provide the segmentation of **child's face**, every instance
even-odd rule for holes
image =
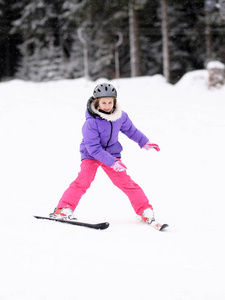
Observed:
[[[112,97],[106,97],[104,98],[100,98],[99,101],[99,108],[104,111],[106,112],[110,112],[113,108],[114,104],[114,98]]]

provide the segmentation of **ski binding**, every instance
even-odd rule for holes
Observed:
[[[147,224],[148,225],[152,226],[154,228],[159,231],[163,231],[165,228],[169,226],[169,225],[164,223],[162,224],[158,223],[155,219],[151,220],[148,219],[142,216],[138,216],[138,219],[143,222]]]
[[[153,221],[150,223],[148,224],[151,225],[151,226],[159,231],[162,231],[170,225],[166,224],[161,224],[155,221]]]

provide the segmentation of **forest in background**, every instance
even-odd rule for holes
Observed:
[[[188,71],[205,68],[207,62],[211,60],[218,60],[225,63],[225,0],[192,0],[188,1],[168,0],[126,0],[122,1],[96,0],[0,0],[0,80],[20,79],[38,81],[79,78],[84,76],[94,80],[100,77],[111,79],[118,77],[128,77],[161,74],[165,75],[169,82],[175,83]]]

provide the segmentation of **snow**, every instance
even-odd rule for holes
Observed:
[[[54,209],[63,192],[78,173],[80,164],[79,147],[86,103],[94,88],[101,81],[92,82],[81,79],[39,83],[25,82],[17,80],[0,83],[0,131],[1,147],[0,158],[1,240],[1,279],[0,300],[41,300],[48,299],[79,300],[94,299],[99,300],[134,299],[200,300],[225,299],[224,275],[225,261],[224,224],[225,122],[225,88],[207,90],[207,71],[201,70],[188,73],[174,86],[167,83],[161,75],[110,81],[117,89],[121,106],[129,115],[136,126],[161,148],[160,152],[142,150],[121,133],[120,140],[124,147],[122,159],[128,167],[128,173],[144,190],[154,208],[157,220],[170,225],[165,232],[160,232],[138,221],[126,196],[112,184],[103,171],[99,169],[95,180],[77,208],[76,213],[79,220],[93,222],[110,221],[110,227],[104,231],[98,231],[34,219],[33,214],[46,215]]]
[[[224,70],[225,66],[224,64],[218,61],[210,61],[209,63],[208,61],[207,68],[208,69],[220,69]]]

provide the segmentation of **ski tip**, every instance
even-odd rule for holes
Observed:
[[[100,230],[107,229],[108,228],[110,224],[108,222],[104,222],[104,223],[99,224],[99,228]]]
[[[35,215],[32,217],[39,219],[40,217]]]
[[[163,224],[159,230],[160,231],[162,231],[170,225],[166,224]]]

